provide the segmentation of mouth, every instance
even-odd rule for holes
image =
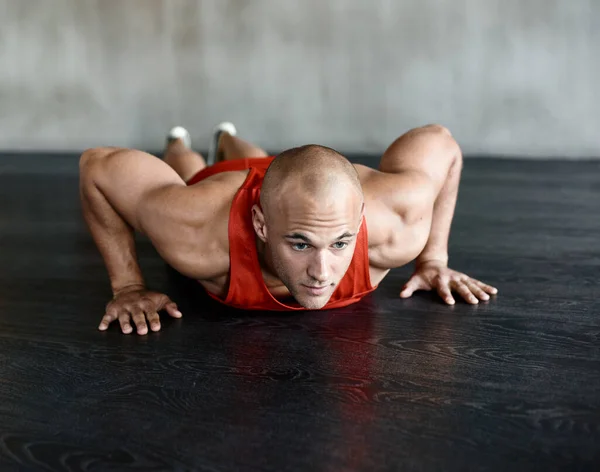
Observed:
[[[305,285],[302,286],[306,288],[306,289],[311,295],[316,296],[322,295],[328,290],[329,286],[318,287],[314,287]]]

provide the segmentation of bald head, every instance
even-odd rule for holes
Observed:
[[[315,145],[308,145],[283,152],[273,160],[265,175],[261,191],[260,204],[252,206],[252,221],[258,240],[258,248],[265,265],[285,286],[300,305],[310,309],[322,308],[332,295],[351,263],[363,220],[364,202],[360,180],[354,167],[348,160],[332,149]]]
[[[339,198],[346,195],[350,192],[358,197],[361,204],[363,199],[361,184],[354,166],[343,156],[334,150],[326,147],[315,145],[307,145],[284,151],[275,158],[266,172],[261,191],[260,201],[262,209],[267,213],[291,199],[308,199],[312,201],[323,201],[333,197]]]

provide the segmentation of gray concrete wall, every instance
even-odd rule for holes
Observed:
[[[526,156],[600,156],[600,1],[596,0],[11,0],[0,0],[0,149],[78,150],[95,145],[116,145],[160,149],[166,129],[175,123],[190,127],[198,149],[207,148],[210,127],[219,120],[230,119],[237,124],[241,134],[272,150],[310,142],[325,144],[347,152],[380,152],[398,135],[412,127],[431,122],[443,123],[452,130],[467,153],[487,153]]]

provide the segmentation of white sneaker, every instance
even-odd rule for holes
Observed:
[[[213,165],[216,161],[220,138],[224,132],[225,132],[234,137],[237,133],[236,127],[230,122],[223,122],[213,127],[213,135],[210,142],[209,147],[207,158],[207,166]]]
[[[185,128],[180,126],[173,127],[168,133],[166,140],[167,146],[171,142],[177,139],[181,139],[187,148],[191,148],[192,145],[190,133]]]

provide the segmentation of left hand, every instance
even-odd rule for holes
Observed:
[[[424,263],[418,264],[412,276],[404,286],[400,294],[401,298],[409,298],[416,290],[431,290],[435,289],[444,301],[449,305],[453,305],[455,301],[451,293],[453,291],[459,293],[465,301],[471,304],[478,304],[480,299],[486,301],[490,299],[490,295],[494,295],[499,292],[496,288],[483,283],[464,274],[448,268],[446,264],[440,261],[429,261]]]

